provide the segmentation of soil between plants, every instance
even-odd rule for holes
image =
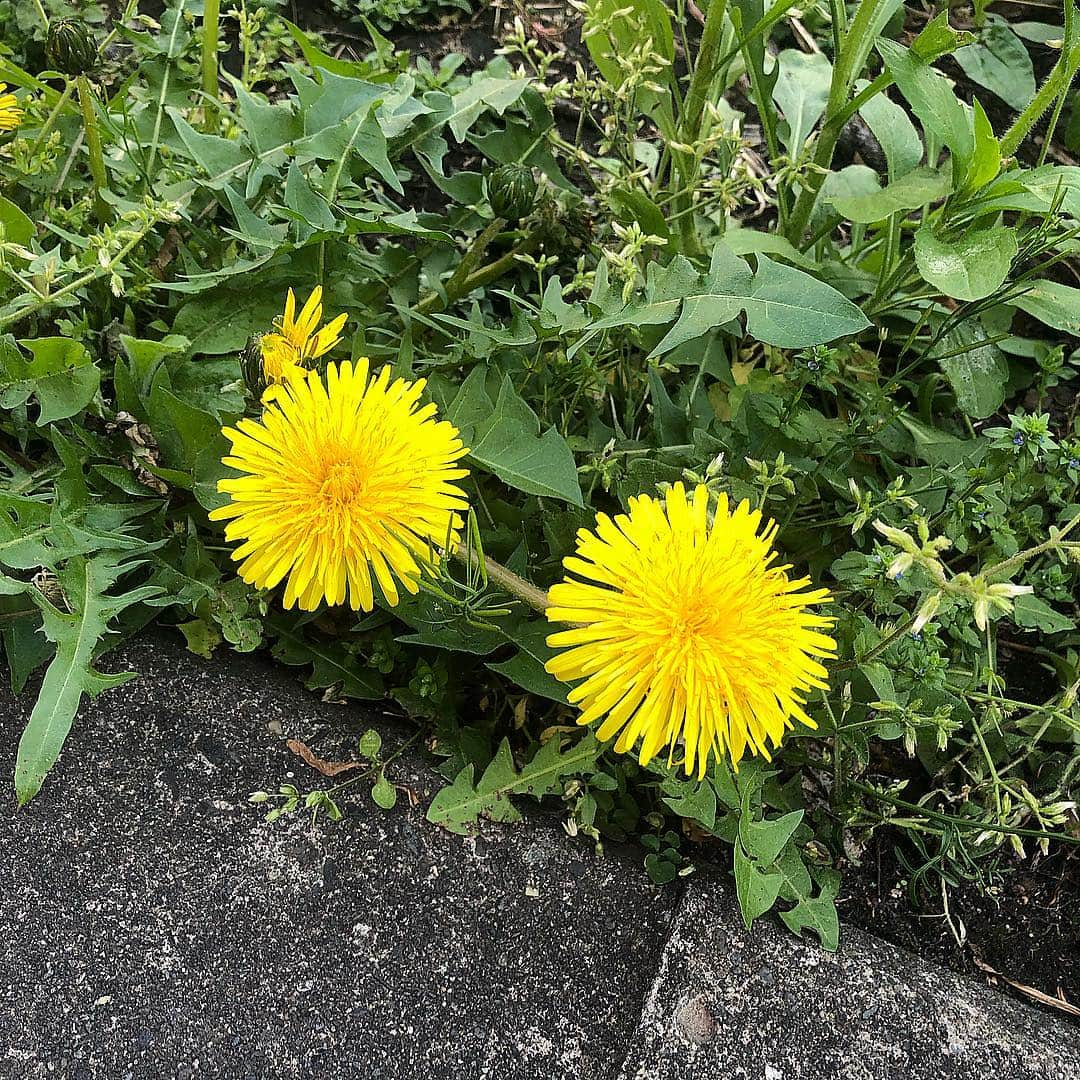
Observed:
[[[988,890],[982,892],[974,885],[964,882],[947,888],[947,915],[938,880],[921,889],[914,906],[910,893],[911,877],[896,855],[896,834],[884,831],[866,851],[861,868],[845,868],[838,906],[843,920],[955,970],[985,977],[1000,988],[1032,1002],[1038,999],[1007,983],[1007,979],[1080,1006],[1080,854],[1072,850],[1032,856],[1024,863],[1011,859]]]

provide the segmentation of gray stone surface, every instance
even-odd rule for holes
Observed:
[[[297,736],[326,758],[351,757],[359,732],[376,725],[390,750],[408,731],[368,710],[323,703],[274,665],[230,654],[207,664],[168,640],[151,638],[107,658],[106,667],[139,669],[144,677],[85,706],[58,767],[29,809],[0,813],[0,1080],[248,1080],[482,1080],[800,1080],[935,1080],[939,1078],[1071,1080],[1080,1076],[1080,1030],[846,926],[839,956],[830,956],[765,919],[745,933],[726,883],[694,878],[685,894],[648,886],[637,855],[597,858],[549,818],[533,818],[525,828],[486,827],[476,841],[453,836],[426,823],[423,810],[439,782],[422,754],[410,749],[391,766],[400,804],[388,814],[357,796],[339,826],[300,816],[267,826],[247,794],[291,779],[308,789],[320,779],[285,748],[284,738]],[[17,738],[32,701],[0,692],[0,778],[9,777]]]
[[[1009,999],[974,981],[922,960],[851,927],[843,927],[841,948],[836,955],[799,941],[771,920],[756,923],[752,933],[745,932],[731,895],[708,881],[696,880],[686,891],[653,988],[619,1076],[621,1080],[914,1080],[993,1078],[997,1080],[1073,1080],[1080,1075],[1080,1027]]]
[[[340,826],[301,818],[268,826],[246,796],[295,775],[312,788],[320,778],[294,757],[268,723],[327,757],[348,755],[372,717],[359,709],[322,703],[284,671],[246,657],[203,663],[173,644],[148,642],[106,658],[106,667],[139,669],[144,677],[84,708],[62,758],[38,799],[20,813],[9,800],[0,823],[0,1078],[86,1080],[244,1078],[600,1078],[613,1076],[641,1009],[679,894],[650,888],[637,861],[597,858],[550,821],[522,830],[491,827],[473,842],[427,825],[422,812],[438,782],[418,753],[407,753],[392,766],[392,778],[415,792],[388,814],[357,798]],[[32,701],[0,692],[0,776],[10,777],[16,740]],[[391,722],[376,723],[390,747],[404,736]]]

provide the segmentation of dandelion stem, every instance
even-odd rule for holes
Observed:
[[[547,593],[494,560],[489,556],[483,555],[483,570],[489,579],[507,593],[521,600],[543,615],[549,605]],[[455,551],[455,556],[475,569],[480,569],[480,559],[474,548],[459,547]]]
[[[202,88],[206,96],[205,111],[205,126],[208,131],[216,131],[218,122],[217,103],[219,91],[218,58],[220,0],[205,0],[203,20],[202,55]]]
[[[54,126],[59,115],[69,100],[75,88],[75,84],[70,80],[66,80],[64,89],[50,112],[32,145],[28,156],[31,158],[35,157]]]
[[[108,204],[103,199],[102,192],[108,189],[108,178],[105,167],[101,141],[97,118],[93,91],[86,74],[79,74],[76,79],[78,94],[86,138],[90,169],[93,183],[94,209],[99,222],[103,223],[107,221],[110,215]]]
[[[418,314],[424,315],[443,310],[452,303],[476,289],[500,277],[511,269],[519,255],[528,254],[540,244],[541,237],[538,229],[498,259],[480,268],[467,276],[455,289],[455,295],[451,295],[448,286],[445,299],[439,292],[432,292],[417,304],[414,310]]]

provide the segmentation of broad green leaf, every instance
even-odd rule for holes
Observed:
[[[933,222],[925,222],[916,232],[914,250],[916,264],[924,279],[950,297],[964,301],[973,301],[989,296],[1001,287],[1018,252],[1016,229],[1003,225],[973,228],[951,237],[941,237],[935,234]]]
[[[475,367],[448,409],[447,418],[461,430],[463,441],[470,451],[470,459],[492,472],[507,484],[527,493],[561,499],[577,506],[583,505],[574,457],[565,440],[553,427],[541,434],[539,420],[527,403],[518,395],[508,375],[504,376],[499,387],[497,400],[493,403],[484,384],[485,370]]]
[[[1016,111],[1023,110],[1036,91],[1036,82],[1032,60],[1026,48],[1006,23],[995,20],[987,23],[979,32],[979,42],[959,48],[953,56],[970,80],[995,94]]]
[[[1059,633],[1075,629],[1076,625],[1074,620],[1056,610],[1036,596],[1029,594],[1017,597],[1013,604],[1012,621],[1018,626],[1037,630],[1045,634]]]
[[[15,787],[19,805],[24,805],[39,791],[45,777],[59,755],[84,694],[92,696],[130,680],[134,673],[104,675],[92,669],[93,656],[112,618],[131,605],[158,595],[158,588],[146,585],[115,596],[107,592],[130,566],[115,553],[103,553],[88,559],[81,556],[71,558],[57,574],[69,610],[56,609],[37,589],[27,592],[42,610],[44,635],[56,645],[56,653],[46,672],[38,698],[19,743],[15,773]]]
[[[908,172],[875,193],[833,195],[828,199],[840,214],[850,221],[867,224],[882,220],[897,212],[918,208],[945,198],[952,190],[951,176],[948,172],[927,167],[919,167]]]
[[[189,338],[191,355],[217,355],[239,352],[253,333],[269,330],[276,315],[280,314],[282,300],[277,294],[269,295],[260,289],[239,294],[219,291],[210,296],[189,301],[179,311],[173,325],[174,332]]]
[[[383,810],[393,809],[397,801],[397,790],[386,778],[384,773],[380,771],[378,778],[371,791],[373,801]]]
[[[877,42],[877,48],[894,80],[925,129],[952,150],[954,161],[954,173],[963,173],[975,147],[969,110],[957,98],[947,78],[918,57],[915,52],[889,40],[882,39]]]
[[[882,147],[888,166],[889,179],[895,182],[920,164],[924,155],[924,147],[918,132],[905,109],[887,97],[885,93],[879,93],[864,104],[860,111],[863,118]],[[860,90],[867,84],[859,83],[856,88]]]
[[[510,801],[510,796],[527,794],[537,798],[550,794],[561,793],[565,779],[591,771],[601,749],[590,731],[563,752],[557,737],[544,744],[532,760],[519,771],[515,769],[508,741],[503,739],[495,756],[478,781],[474,781],[474,766],[468,765],[458,773],[452,784],[437,793],[428,808],[427,820],[461,835],[474,834],[480,818],[504,822],[520,821],[520,814]]]
[[[744,227],[730,227],[723,237],[722,243],[738,256],[765,254],[776,257],[810,272],[818,270],[820,265],[810,256],[800,251],[785,237],[777,233],[760,231]]]
[[[980,419],[990,416],[999,409],[1005,400],[1009,375],[1008,363],[998,346],[981,340],[985,336],[980,328],[972,329],[970,322],[963,322],[943,337],[931,355],[939,356],[939,364],[955,393],[958,406],[970,417]]]
[[[30,243],[36,232],[35,224],[21,209],[8,199],[0,196],[0,240],[25,246]]]
[[[511,625],[504,619],[495,623],[508,639],[519,647],[517,654],[505,662],[486,664],[490,669],[497,672],[531,693],[566,705],[568,687],[546,671],[545,664],[555,654],[555,650],[547,645],[546,639],[552,628],[547,622],[534,620]]]
[[[1080,337],[1080,288],[1045,279],[1038,279],[1024,283],[1028,290],[1009,302],[1052,328],[1063,331],[1076,337]]]
[[[101,374],[83,344],[63,337],[47,337],[22,341],[21,345],[32,353],[28,361],[9,334],[0,338],[0,408],[11,409],[24,404],[33,396],[39,404],[38,427],[74,416],[92,401],[99,388]]]
[[[209,178],[201,182],[206,186],[216,189],[224,188],[234,176],[240,175],[251,160],[251,154],[240,141],[197,132],[186,120],[179,110],[171,108],[167,111],[192,159],[200,166]]]
[[[996,178],[1001,168],[1001,155],[1000,144],[994,135],[992,127],[980,102],[976,99],[974,103],[973,126],[974,146],[972,156],[964,177],[962,187],[965,194],[980,191]]]
[[[525,115],[524,119],[509,118],[503,130],[495,129],[482,135],[470,134],[468,140],[490,159],[500,164],[521,163],[536,167],[556,186],[569,191],[576,191],[575,186],[566,178],[550,149],[549,134],[556,126],[550,108],[536,89],[528,84],[518,102]],[[461,197],[462,202],[473,201]]]
[[[778,54],[779,73],[772,91],[773,99],[781,111],[786,122],[787,132],[781,129],[786,147],[793,158],[799,157],[812,130],[824,112],[828,97],[832,76],[832,65],[822,53],[807,53],[793,49],[785,49]]]

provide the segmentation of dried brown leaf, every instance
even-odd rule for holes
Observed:
[[[326,777],[334,777],[344,772],[354,769],[364,767],[364,762],[339,762],[329,761],[319,757],[305,744],[299,740],[289,739],[286,744],[288,748],[308,765]]]

